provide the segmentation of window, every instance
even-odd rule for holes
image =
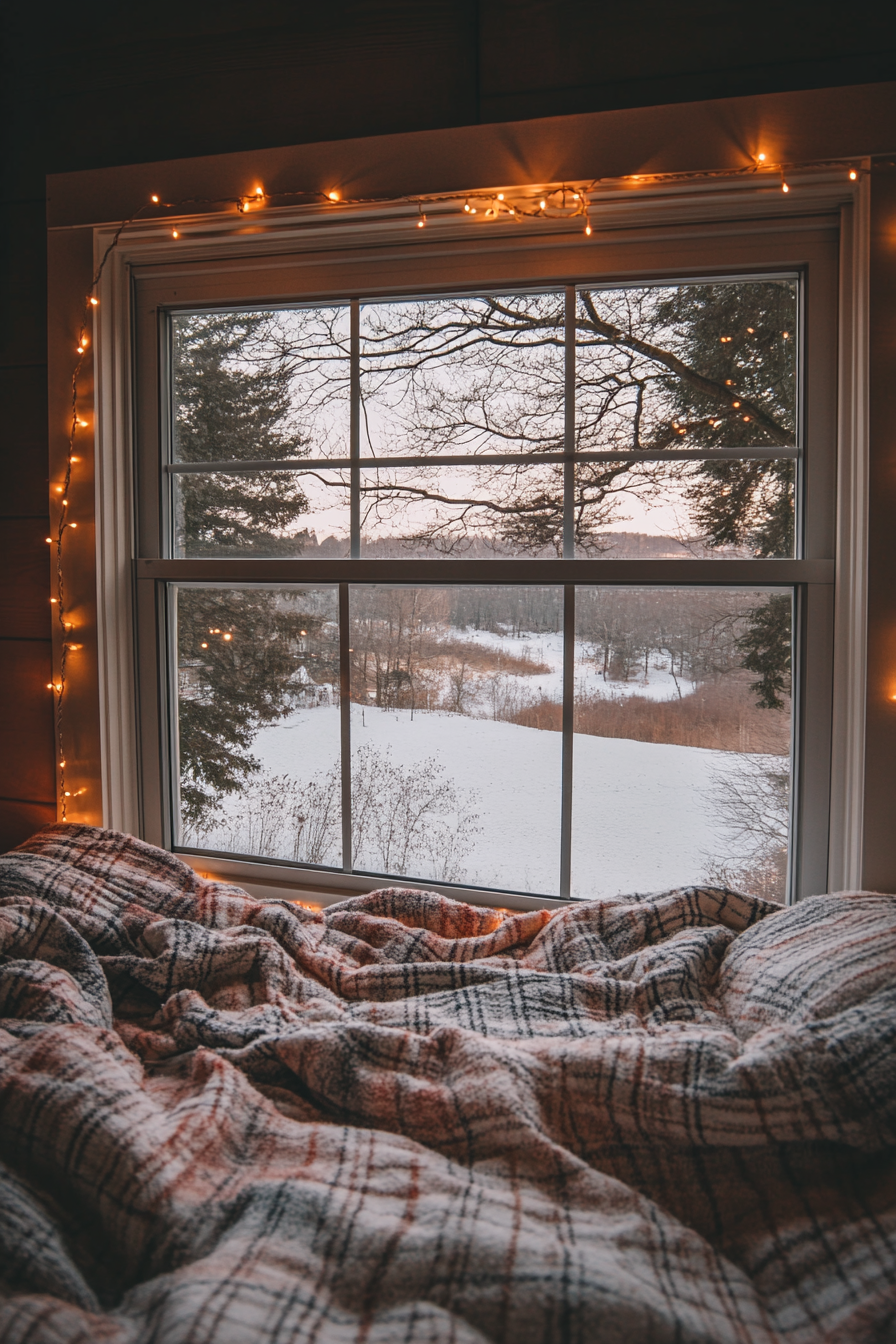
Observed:
[[[231,872],[338,894],[397,881],[433,884],[483,900],[564,900],[705,881],[744,886],[778,899],[824,887],[829,816],[836,359],[837,216],[618,229],[595,248],[570,235],[521,238],[474,252],[458,233],[411,248],[389,237],[363,249],[179,262],[136,268],[138,596],[144,826],[148,837]]]

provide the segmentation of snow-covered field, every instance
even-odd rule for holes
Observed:
[[[720,830],[711,801],[714,775],[737,769],[737,754],[697,748],[575,735],[572,892],[580,898],[661,889],[702,880],[709,855],[736,859]],[[561,734],[443,712],[397,711],[352,705],[353,750],[369,746],[404,767],[435,758],[477,816],[479,832],[469,837],[460,880],[473,884],[548,894],[557,892],[559,867]],[[259,732],[251,749],[267,773],[289,776],[303,784],[334,769],[339,760],[339,710],[334,705],[305,709]],[[548,661],[546,640],[533,636],[533,655]],[[667,690],[658,673],[652,687],[676,694],[669,674]],[[435,872],[405,873],[405,877],[435,878]],[[232,814],[239,810],[240,800],[232,797],[227,806]]]
[[[545,674],[507,674],[535,699],[546,698],[561,701],[562,695],[563,637],[561,632],[534,633],[525,631],[519,636],[467,628],[454,634],[465,642],[475,643],[514,656],[529,656],[533,664],[546,664],[552,670]],[[629,681],[605,680],[596,663],[588,655],[589,647],[577,642],[575,682],[577,695],[588,696],[596,694],[616,697],[636,694],[653,700],[665,700],[674,698],[687,695],[694,689],[694,683],[681,676],[673,678],[667,666],[656,666],[655,660],[651,660],[646,681],[643,675],[643,665]]]

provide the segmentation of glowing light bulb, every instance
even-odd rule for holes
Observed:
[[[497,199],[503,202],[505,198],[504,193],[498,193]]]
[[[855,169],[849,172],[849,180],[853,181],[857,180],[858,174]]]
[[[262,187],[258,186],[255,190],[256,196],[260,197],[264,197],[264,191]]]
[[[470,207],[470,213],[472,214],[476,214],[477,212],[477,208],[475,207]]]
[[[156,193],[151,196],[151,201],[154,203],[159,203],[159,197]]]
[[[789,193],[790,188],[787,182],[782,182],[782,192],[785,194]]]
[[[50,604],[58,604],[58,599],[54,598],[49,598]]]
[[[223,641],[227,642],[232,640],[232,634],[226,632],[223,636]]]
[[[544,209],[546,208],[546,204],[547,204],[546,200],[542,199],[539,203],[539,208],[543,210]]]
[[[338,201],[340,198],[339,192],[332,190],[327,193],[328,198],[332,201]]]
[[[748,327],[747,330],[749,334],[754,334],[754,330],[752,327]]]
[[[48,537],[45,539],[48,544],[52,544],[53,543],[53,539],[52,537]]]
[[[418,220],[416,226],[421,229],[425,227],[426,223],[426,216],[422,215]]]
[[[62,492],[64,487],[62,486],[58,486],[54,488],[58,494]]]
[[[589,222],[588,224],[586,224],[584,232],[585,232],[586,236],[591,236],[592,232],[592,227]]]
[[[174,229],[176,230],[172,230],[172,237],[175,239],[179,238],[179,234],[178,230]]]
[[[470,208],[469,202],[465,202],[464,206],[464,210],[466,213],[470,213],[471,206]]]
[[[740,407],[741,403],[740,401],[734,401],[733,400],[732,405],[735,409]]]
[[[72,455],[70,458],[71,463],[75,464],[80,463],[81,459],[78,455]]]
[[[99,300],[95,297],[91,296],[89,300],[91,306],[98,306]]]
[[[69,523],[68,526],[74,529],[76,529],[78,525],[77,522],[72,521],[74,522]]]
[[[765,162],[766,158],[766,153],[759,153],[757,157],[759,162]]]
[[[76,424],[80,427],[87,427],[88,423],[85,419],[78,419]]]
[[[208,648],[208,643],[206,642],[202,642],[200,646],[203,650]]]

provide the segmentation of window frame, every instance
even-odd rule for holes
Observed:
[[[794,716],[800,749],[794,760],[794,794],[800,798],[793,887],[797,897],[827,886],[829,853],[840,861],[850,846],[841,818],[831,813],[831,720],[858,722],[854,696],[832,700],[834,608],[835,537],[844,538],[844,506],[856,508],[843,489],[855,451],[844,453],[843,354],[856,359],[856,340],[844,351],[844,295],[850,297],[842,260],[844,240],[855,251],[841,183],[802,211],[770,209],[767,193],[700,190],[683,211],[680,195],[640,203],[638,223],[631,223],[632,203],[626,200],[619,220],[604,220],[602,268],[595,263],[595,247],[568,230],[516,230],[516,237],[472,241],[468,229],[447,225],[436,240],[408,247],[406,219],[384,221],[372,210],[362,224],[347,220],[339,230],[328,220],[327,247],[307,213],[250,254],[243,239],[208,236],[179,251],[156,236],[124,249],[107,275],[101,321],[116,325],[118,368],[106,370],[107,388],[116,374],[124,399],[130,394],[127,370],[150,308],[157,308],[167,288],[180,308],[196,308],[202,301],[229,307],[283,296],[285,276],[296,298],[297,277],[314,275],[316,286],[301,301],[360,297],[359,267],[374,279],[363,288],[364,297],[404,297],[413,289],[407,282],[397,290],[391,276],[424,258],[430,279],[413,288],[447,292],[497,287],[545,285],[558,281],[608,283],[607,247],[617,256],[650,255],[652,266],[612,268],[613,282],[709,278],[807,269],[805,259],[793,264],[795,238],[828,233],[828,254],[842,256],[826,277],[827,343],[824,377],[828,392],[824,449],[810,448],[810,469],[828,479],[815,487],[826,505],[810,509],[802,559],[778,561],[489,561],[481,578],[472,573],[483,567],[472,561],[421,561],[428,582],[596,583],[688,586],[718,567],[717,585],[796,587],[799,641],[794,650]],[[408,582],[408,561],[173,561],[162,558],[160,545],[135,548],[132,574],[138,650],[134,667],[139,699],[134,738],[145,776],[140,795],[125,802],[145,839],[171,844],[165,827],[160,744],[164,737],[168,675],[160,656],[164,583],[178,576],[204,580],[249,564],[257,580],[332,581],[340,566],[352,566],[351,581]],[[383,882],[295,868],[270,862],[184,854],[197,868],[253,885],[260,895],[302,892],[330,901]],[[153,341],[157,363],[142,358],[134,364],[137,414],[133,425],[137,464],[148,461],[147,443],[159,443],[158,408],[165,392],[159,342]],[[450,894],[520,906],[564,904],[562,900],[450,888]],[[656,262],[677,249],[678,256],[700,249],[701,266]],[[810,434],[820,413],[810,370],[807,391]],[[837,283],[840,287],[840,406],[837,400]],[[835,518],[833,491],[839,437],[841,489]],[[122,318],[137,342],[121,351]],[[344,281],[341,291],[320,277],[338,270]],[[146,512],[139,506],[132,521],[146,535]],[[708,243],[727,261],[706,265]],[[510,258],[516,271],[497,276],[498,261]],[[576,266],[576,254],[591,256],[587,274]],[[855,753],[854,733],[844,754],[841,728],[839,758]],[[461,266],[467,283],[451,283]],[[847,802],[855,818],[854,790]]]

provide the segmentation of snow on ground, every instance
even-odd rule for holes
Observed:
[[[544,663],[552,669],[546,674],[508,674],[509,678],[516,682],[536,699],[545,698],[560,701],[562,696],[563,637],[561,632],[522,632],[520,636],[468,628],[451,632],[454,638],[488,647],[516,657],[528,655],[534,664]],[[578,695],[626,696],[635,694],[659,701],[677,698],[691,693],[695,688],[694,683],[681,676],[674,678],[667,667],[651,663],[647,679],[643,676],[643,664],[629,681],[605,680],[597,664],[584,656],[590,647],[579,643],[576,648],[576,691]]]
[[[574,743],[573,894],[581,898],[660,889],[701,881],[709,854],[736,858],[720,833],[710,800],[714,773],[737,769],[737,754],[697,748],[577,735]],[[448,713],[381,710],[371,706],[352,705],[352,733],[355,750],[368,743],[380,752],[390,748],[394,763],[407,766],[435,756],[461,792],[473,802],[481,828],[466,858],[464,879],[471,884],[552,895],[557,891],[559,863],[561,734]],[[252,750],[266,771],[304,781],[332,769],[339,759],[339,709],[322,706],[302,710],[257,734]],[[431,872],[405,875],[425,879]]]

